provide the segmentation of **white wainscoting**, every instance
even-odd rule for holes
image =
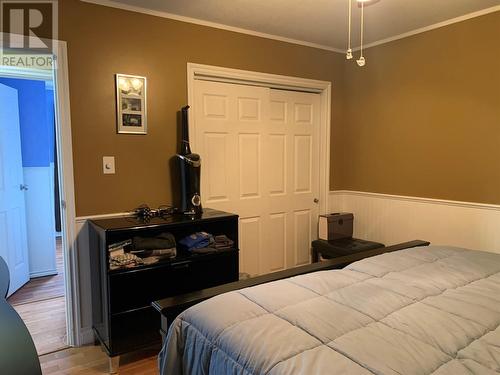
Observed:
[[[387,245],[418,239],[430,241],[432,244],[451,245],[474,249],[500,253],[500,206],[462,202],[371,193],[351,191],[332,191],[329,195],[329,212],[344,211],[354,213],[354,236],[360,238],[381,242]],[[89,234],[87,220],[110,217],[126,216],[125,212],[114,214],[76,218],[76,242],[77,254],[80,315],[80,345],[93,343],[92,322],[89,246]]]
[[[26,223],[29,257],[29,269],[31,278],[57,274],[56,261],[56,252],[54,196],[54,167],[52,165],[45,167],[23,167],[24,184],[29,188],[25,193],[26,211]]]
[[[77,217],[75,221],[76,247],[77,261],[77,275],[75,275],[78,281],[79,310],[78,313],[80,318],[79,337],[78,345],[90,344],[94,342],[94,337],[92,329],[92,305],[90,271],[89,242],[89,229],[88,220],[127,216],[127,213],[114,213],[116,214],[99,215],[83,217]]]
[[[341,211],[354,213],[354,236],[360,238],[376,241],[389,245],[415,239],[427,240],[436,245],[450,245],[479,250],[500,253],[500,205],[495,205],[412,197],[352,191],[330,191],[329,204],[331,213]]]

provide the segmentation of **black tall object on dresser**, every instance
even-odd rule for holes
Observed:
[[[206,208],[202,214],[194,216],[178,215],[152,219],[147,223],[131,217],[94,220],[90,224],[93,328],[97,338],[103,345],[111,358],[161,341],[159,320],[151,305],[153,301],[163,298],[239,280],[238,258],[238,216]],[[131,268],[109,270],[108,246],[135,236],[152,237],[165,232],[173,234],[177,240],[198,231],[203,231],[216,235],[225,235],[235,242],[234,248],[207,254],[194,254],[178,250],[177,257],[150,265],[142,265]]]
[[[184,106],[181,111],[182,123],[182,138],[179,153],[175,155],[178,164],[180,191],[180,200],[178,209],[185,214],[200,214],[202,211],[200,192],[201,190],[200,185],[201,159],[200,155],[191,152],[189,140],[188,117],[188,112],[189,106]]]

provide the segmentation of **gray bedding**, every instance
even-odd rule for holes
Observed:
[[[221,295],[194,306],[180,315],[172,325],[160,357],[161,374],[305,374],[455,374],[499,374],[500,367],[500,255],[456,248],[431,246],[405,250],[373,257],[354,263],[342,270],[323,271],[257,286]]]

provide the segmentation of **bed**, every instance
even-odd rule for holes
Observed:
[[[500,255],[451,247],[428,246],[412,248],[371,257],[351,264],[340,270],[319,271],[221,294],[189,308],[178,316],[171,325],[159,358],[160,372],[164,374],[394,374],[499,374],[500,367]]]

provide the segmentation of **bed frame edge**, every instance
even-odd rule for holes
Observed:
[[[374,249],[354,254],[323,261],[263,275],[218,286],[154,301],[152,305],[161,315],[161,332],[164,336],[168,326],[172,318],[177,314],[193,305],[220,294],[287,278],[318,271],[343,268],[352,263],[365,258],[382,254],[411,248],[430,245],[430,242],[419,240],[415,240],[398,244],[391,246]]]

